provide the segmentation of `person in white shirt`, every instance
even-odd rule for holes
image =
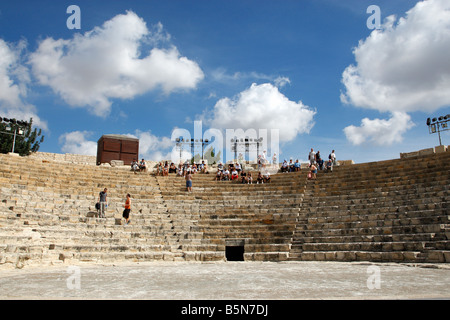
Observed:
[[[285,159],[281,167],[281,172],[283,172],[287,173],[289,169],[289,168],[288,164],[286,160]]]
[[[262,167],[265,167],[267,162],[266,155],[266,150],[264,150],[262,155],[261,157],[261,161]]]
[[[263,176],[264,180],[265,183],[269,183],[271,178],[270,179],[270,175],[269,171],[266,171]]]
[[[147,170],[147,168],[146,163],[144,159],[142,159],[139,164],[139,168],[141,172],[142,171],[146,172]]]
[[[311,165],[315,164],[316,158],[316,154],[313,149],[312,147],[311,150],[309,154],[309,160]]]
[[[234,168],[232,172],[231,173],[231,180],[238,179],[239,175],[238,176],[238,171]]]
[[[223,180],[230,180],[230,173],[228,169],[226,168],[223,172]]]
[[[332,150],[331,154],[329,156],[329,160],[331,160],[333,165],[336,165],[336,159],[335,150]]]

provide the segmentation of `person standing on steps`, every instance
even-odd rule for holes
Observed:
[[[190,171],[188,171],[185,177],[186,183],[186,187],[188,192],[192,192],[192,176]]]
[[[313,163],[310,167],[310,174],[308,175],[308,179],[311,180],[316,180],[317,168]]]
[[[99,193],[100,212],[99,218],[104,218],[106,217],[105,214],[107,206],[107,188],[103,188],[105,189]]]
[[[130,218],[129,217],[131,209],[131,198],[130,194],[127,194],[126,199],[126,201],[124,205],[123,218],[126,220],[125,223],[127,226],[130,222]]]
[[[332,151],[329,156],[329,160],[333,161],[332,162],[332,165],[335,166],[337,165],[336,159],[335,150],[332,150]]]
[[[311,165],[315,164],[316,158],[316,154],[313,149],[312,147],[308,157],[310,162],[310,166]]]

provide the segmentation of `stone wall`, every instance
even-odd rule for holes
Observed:
[[[66,162],[76,164],[81,164],[96,165],[96,156],[83,155],[69,154],[61,154],[41,152],[35,152],[37,153],[32,153],[29,157],[33,159],[38,159],[50,161]]]
[[[412,152],[406,153],[400,153],[400,158],[403,159],[408,158],[421,156],[434,154],[435,153],[440,153],[449,151],[448,146],[444,145],[440,145],[442,146],[438,146],[431,148],[424,149]]]

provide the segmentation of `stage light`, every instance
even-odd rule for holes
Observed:
[[[426,123],[428,127],[431,123],[431,118],[428,118]]]
[[[431,125],[431,132],[434,133],[436,132],[436,124],[432,124],[434,125]]]

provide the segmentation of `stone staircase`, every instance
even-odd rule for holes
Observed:
[[[163,197],[168,208],[168,212],[175,222],[186,230],[197,234],[196,240],[183,243],[180,248],[188,255],[201,255],[200,260],[216,261],[227,260],[226,253],[226,248],[240,246],[244,248],[244,261],[282,261],[288,258],[293,234],[305,188],[306,173],[294,173],[290,175],[277,175],[273,176],[270,183],[262,184],[244,184],[234,181],[214,181],[214,175],[195,175],[193,181],[193,192],[188,194],[185,190],[185,182],[182,178],[173,176],[165,177],[158,177]]]
[[[303,261],[312,260],[337,261],[445,262],[450,262],[450,226],[448,209],[450,181],[450,152],[412,158],[336,167],[333,173],[319,173],[316,181],[306,180],[306,171],[273,175],[271,183],[246,185],[233,181],[214,181],[214,174],[194,174],[192,193],[186,192],[184,179],[173,175],[162,177],[147,173],[134,174],[127,168],[75,164],[7,155],[0,155],[0,265],[20,267],[30,264],[68,264],[84,262],[151,261],[224,261],[232,259],[227,253],[233,248],[241,248],[243,261]],[[108,187],[109,206],[106,219],[97,218],[95,207],[99,192]],[[131,225],[123,225],[122,212],[127,192],[132,195]]]
[[[294,235],[289,260],[364,261],[417,262],[450,262],[449,214],[450,186],[450,152],[401,160],[394,160],[339,167],[332,173],[319,173],[317,181],[308,181],[303,204]]]

